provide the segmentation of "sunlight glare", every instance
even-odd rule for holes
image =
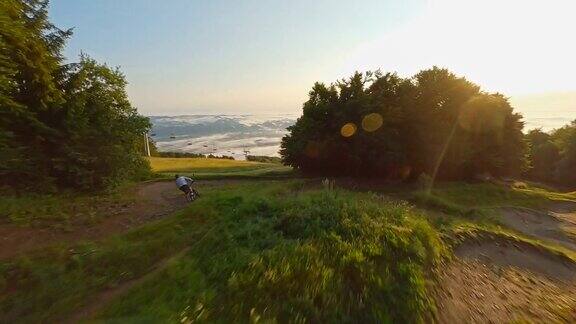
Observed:
[[[399,29],[385,34],[380,38],[357,49],[341,71],[345,76],[353,71],[380,68],[387,71],[396,71],[405,76],[412,75],[422,69],[429,68],[435,65],[447,68],[482,86],[484,90],[501,92],[510,95],[576,89],[576,65],[573,60],[576,55],[576,43],[572,41],[576,25],[573,15],[576,11],[576,1],[570,0],[481,0],[466,1],[458,0],[430,0],[426,11]]]

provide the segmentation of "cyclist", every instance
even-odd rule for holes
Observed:
[[[194,180],[188,177],[184,176],[179,176],[177,173],[175,176],[175,180],[176,186],[188,196],[192,191],[191,187],[190,186],[194,181]]]

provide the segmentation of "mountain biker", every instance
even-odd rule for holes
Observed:
[[[187,195],[191,193],[192,190],[190,186],[194,181],[194,180],[188,177],[184,176],[179,176],[177,173],[175,176],[175,182],[177,187]]]

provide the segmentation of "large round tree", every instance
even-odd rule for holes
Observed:
[[[490,94],[481,91],[480,87],[443,69],[434,68],[420,72],[411,79],[403,79],[392,73],[369,72],[365,74],[356,73],[350,78],[328,86],[318,83],[314,86],[304,107],[302,115],[282,142],[281,154],[285,163],[305,172],[320,175],[353,175],[398,178],[416,177],[423,173],[449,179],[471,178],[481,173],[503,176],[519,174],[525,164],[526,147],[522,132],[523,124],[520,115],[515,113],[505,97],[500,94]]]

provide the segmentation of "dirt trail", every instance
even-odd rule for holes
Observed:
[[[456,259],[444,269],[440,277],[440,289],[437,296],[439,323],[504,323],[527,320],[539,323],[576,323],[576,264],[568,258],[523,242],[512,241],[504,238],[498,239],[467,240],[455,249]],[[563,203],[554,206],[551,212],[542,212],[520,208],[504,208],[501,218],[504,224],[511,228],[542,241],[554,243],[576,251],[576,242],[570,232],[575,233],[576,221],[576,204]]]
[[[536,238],[540,240],[554,243],[576,251],[576,211],[576,205],[571,206],[575,209],[570,209],[566,203],[560,203],[557,205],[552,206],[552,211],[544,212],[523,208],[502,208],[501,221],[507,226],[525,234]]]
[[[455,323],[508,323],[528,320],[532,323],[576,323],[576,285],[572,284],[566,284],[543,277],[517,267],[496,267],[483,261],[471,259],[459,259],[446,268],[442,278],[442,289],[437,299],[439,322],[448,324]]]
[[[116,287],[105,290],[96,295],[90,300],[87,302],[86,306],[77,311],[71,318],[67,319],[64,323],[78,323],[93,318],[112,300],[124,294],[128,291],[152,278],[159,273],[164,270],[173,262],[184,255],[189,251],[188,247],[175,254],[159,262],[148,272],[144,275],[140,277],[124,282]]]
[[[186,206],[186,202],[180,193],[171,181],[158,181],[140,184],[135,187],[137,200],[132,204],[120,209],[109,209],[110,214],[97,223],[89,226],[78,226],[69,232],[53,228],[25,228],[9,224],[0,224],[0,260],[10,258],[19,254],[35,250],[58,242],[75,242],[83,240],[97,240],[115,234],[123,232],[143,224],[163,217]],[[210,185],[218,185],[214,183]]]

